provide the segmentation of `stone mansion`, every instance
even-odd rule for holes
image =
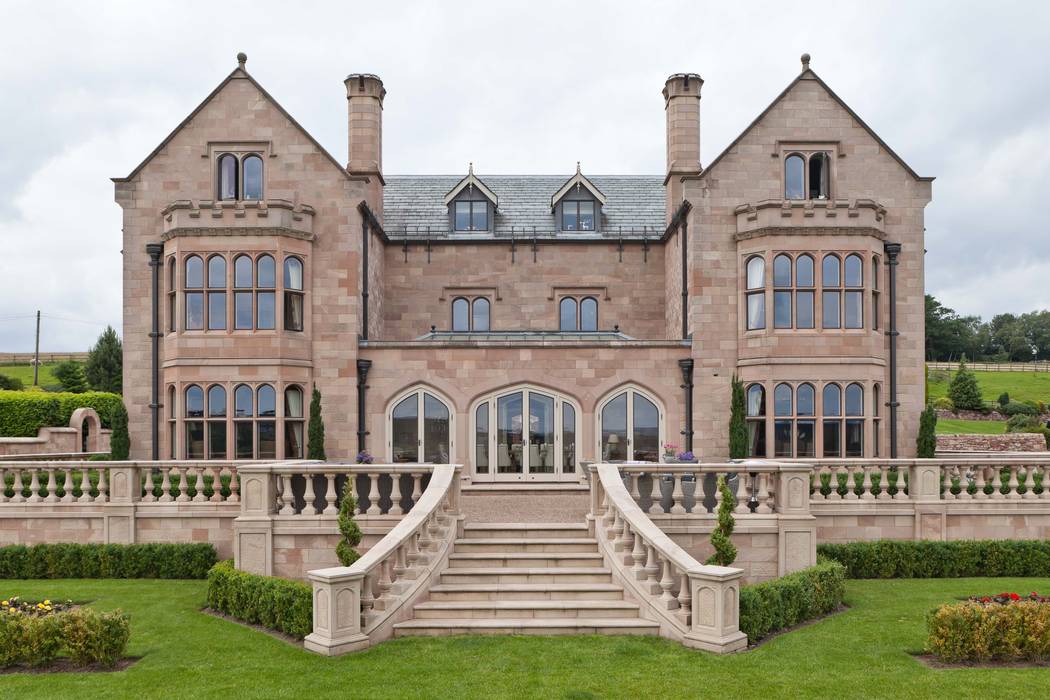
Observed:
[[[704,165],[700,160],[702,78],[692,73],[673,74],[662,87],[666,114],[666,172],[652,176],[593,174],[576,164],[557,176],[497,175],[468,168],[455,176],[387,175],[382,160],[385,86],[374,74],[347,77],[349,160],[332,156],[249,74],[243,53],[236,68],[128,176],[115,179],[116,200],[123,210],[124,380],[134,459],[292,459],[304,457],[311,388],[322,391],[328,458],[350,460],[362,449],[384,462],[454,462],[472,482],[579,481],[584,461],[659,461],[669,441],[707,461],[727,458],[732,378],[744,381],[751,455],[771,458],[912,456],[924,398],[924,206],[930,201],[932,178],[919,176],[802,60],[802,70],[720,155]]]

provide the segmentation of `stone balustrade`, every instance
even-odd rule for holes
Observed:
[[[337,513],[345,484],[350,483],[351,493],[357,503],[355,514],[400,516],[408,512],[419,499],[429,479],[433,464],[356,464],[329,462],[286,462],[264,466],[275,478],[276,513],[281,516],[333,515]]]
[[[768,515],[775,511],[780,467],[777,463],[754,460],[740,463],[710,464],[617,464],[627,488],[636,503],[649,514],[656,516],[706,515],[715,513],[722,500],[722,495],[717,488],[717,477],[723,477],[738,499],[733,512],[739,515]]]
[[[313,631],[305,640],[306,649],[325,655],[337,655],[362,649],[390,637],[394,623],[409,617],[413,603],[426,593],[431,583],[446,565],[453,541],[461,532],[460,499],[461,465],[434,465],[429,484],[410,510],[386,535],[351,566],[330,568],[310,571],[308,576],[313,586]],[[374,474],[379,467],[367,464]]]

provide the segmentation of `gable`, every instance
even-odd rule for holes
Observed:
[[[444,203],[446,206],[450,204],[466,191],[469,199],[474,199],[473,194],[477,191],[488,200],[496,208],[498,208],[498,196],[483,182],[475,176],[472,163],[470,163],[467,176],[462,179],[450,190],[444,195]]]
[[[569,179],[551,198],[551,210],[554,211],[560,201],[574,191],[578,193],[585,190],[596,200],[602,205],[605,205],[607,201],[605,196],[589,179],[582,175],[579,162],[577,168],[576,174]]]

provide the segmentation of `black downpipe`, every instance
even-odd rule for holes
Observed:
[[[358,415],[358,428],[357,432],[359,453],[365,451],[366,447],[366,437],[368,434],[366,427],[366,400],[367,378],[369,372],[372,365],[372,361],[364,359],[358,359],[356,363],[357,371],[357,383],[358,399],[357,403]]]
[[[682,328],[682,338],[687,340],[688,336],[688,252],[687,246],[688,242],[688,224],[684,217],[681,222],[681,306]]]
[[[150,257],[149,264],[151,271],[152,294],[151,303],[151,331],[149,335],[151,339],[151,454],[154,461],[159,460],[159,411],[160,407],[159,398],[159,343],[161,335],[159,329],[159,288],[161,260],[163,252],[163,244],[151,243],[146,245],[146,250]]]
[[[369,226],[367,217],[362,216],[362,323],[361,338],[368,341],[369,328]]]
[[[902,246],[898,243],[885,243],[884,248],[889,269],[889,400],[887,404],[890,412],[890,456],[894,459],[898,457],[898,438],[897,409],[899,405],[897,393],[897,338],[899,334],[897,330],[896,319],[896,272],[898,264],[898,258]]]
[[[693,440],[693,377],[694,361],[691,359],[680,359],[678,363],[682,373],[683,383],[681,386],[685,393],[685,422],[684,429],[681,434],[683,435],[684,450],[688,452],[692,452]]]

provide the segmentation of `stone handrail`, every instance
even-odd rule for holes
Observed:
[[[700,564],[649,519],[624,485],[620,472],[624,465],[608,464],[588,465],[591,478],[592,508],[589,520],[603,553],[612,566],[615,576],[643,606],[643,615],[659,622],[662,636],[678,640],[688,646],[721,653],[736,651],[746,646],[746,636],[739,629],[739,589],[743,573],[740,569]]]
[[[445,565],[453,542],[460,528],[459,500],[462,465],[434,465],[430,483],[414,506],[388,534],[351,566],[310,571],[308,576],[313,586],[313,631],[303,642],[308,650],[331,656],[363,649],[391,636],[393,624],[410,614],[411,604],[425,593]]]
[[[1,461],[10,462],[39,461],[83,461],[96,456],[110,454],[107,452],[51,452],[47,453],[36,453],[4,455]]]

